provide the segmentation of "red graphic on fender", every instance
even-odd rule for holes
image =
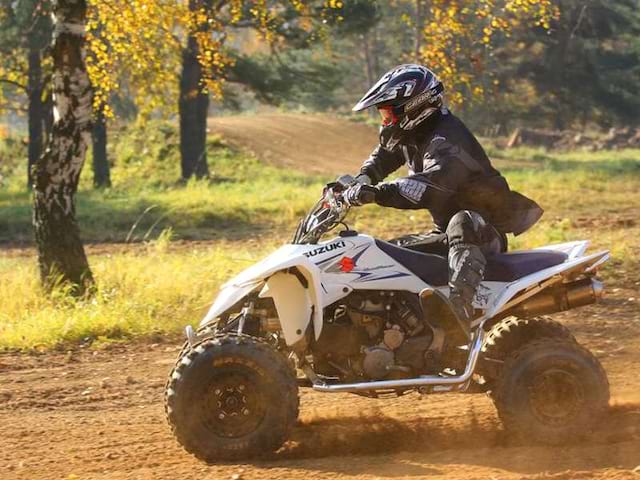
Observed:
[[[348,257],[343,257],[338,264],[340,265],[340,269],[341,271],[346,273],[350,272],[354,269],[355,263],[353,259]]]

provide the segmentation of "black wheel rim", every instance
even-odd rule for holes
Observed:
[[[255,373],[242,365],[219,368],[206,387],[206,397],[201,414],[204,423],[210,431],[221,437],[228,438],[239,438],[250,434],[258,428],[264,419],[267,404],[262,383]]]
[[[562,369],[549,369],[539,373],[533,378],[529,388],[529,400],[532,412],[539,421],[552,426],[561,426],[576,418],[582,410],[585,402],[585,395],[584,388],[578,377],[572,372]]]

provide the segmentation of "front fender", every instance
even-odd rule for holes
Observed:
[[[323,309],[319,268],[306,257],[298,252],[292,251],[292,246],[286,246],[241,273],[224,286],[207,314],[200,323],[201,326],[214,320],[250,293],[260,287],[273,276],[275,281],[271,286],[269,296],[273,297],[281,323],[288,322],[288,326],[282,325],[285,341],[290,347],[304,337],[309,321],[313,321],[315,339],[318,339],[322,330],[323,318]],[[279,281],[284,278],[278,274],[279,280],[275,280],[275,274],[280,273],[291,275],[292,268],[297,268],[304,279],[304,283],[299,281],[301,288],[292,290],[282,287],[293,284]],[[297,318],[293,318],[294,312],[291,307],[292,303],[305,308],[297,314]],[[292,295],[305,295],[308,300],[293,299]],[[290,256],[286,257],[287,252]]]
[[[243,286],[239,287],[232,285],[227,285],[223,287],[206,315],[201,321],[199,325],[201,327],[211,322],[224,313],[243,298],[245,297],[259,286],[261,282],[257,282],[252,284],[247,284]]]

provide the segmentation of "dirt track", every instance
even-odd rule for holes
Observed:
[[[178,342],[122,346],[101,350],[78,349],[72,353],[52,353],[37,355],[0,354],[0,477],[4,479],[170,479],[241,479],[400,478],[497,479],[640,479],[640,461],[640,380],[636,374],[640,356],[640,307],[633,291],[618,289],[604,303],[561,318],[602,360],[610,375],[614,404],[604,426],[581,444],[552,449],[539,446],[510,444],[504,437],[490,401],[484,396],[451,395],[427,397],[411,396],[393,400],[372,400],[351,396],[302,392],[302,416],[291,441],[273,457],[245,465],[205,466],[182,451],[173,441],[163,416],[162,395],[164,382],[178,349]]]
[[[277,113],[249,116],[234,116],[209,119],[208,126],[210,132],[220,134],[231,144],[254,153],[260,159],[279,166],[301,169],[307,172],[335,175],[341,172],[356,172],[377,143],[376,130],[369,126],[333,116],[314,114]]]

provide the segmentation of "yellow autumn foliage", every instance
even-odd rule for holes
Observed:
[[[103,108],[108,117],[112,115],[109,103],[111,94],[122,89],[135,99],[142,113],[147,113],[176,103],[181,65],[181,55],[190,34],[194,37],[198,46],[198,59],[203,68],[204,75],[202,88],[217,97],[221,96],[226,69],[232,64],[232,59],[225,46],[233,36],[233,28],[242,20],[251,21],[266,42],[274,41],[274,30],[278,20],[278,15],[286,2],[275,4],[266,0],[231,0],[220,2],[197,0],[190,6],[186,0],[89,0],[87,68],[95,90],[94,108]],[[287,0],[290,5],[301,13],[308,13],[310,2],[302,0]],[[326,0],[326,8],[339,8],[343,3],[335,0]]]
[[[554,0],[430,0],[423,31],[425,42],[420,51],[421,61],[435,70],[448,87],[450,104],[460,104],[467,100],[482,97],[485,92],[484,84],[490,82],[491,72],[486,70],[487,60],[496,41],[501,37],[509,37],[515,28],[538,27],[549,29],[551,21],[560,15]],[[477,81],[482,76],[484,81]]]

